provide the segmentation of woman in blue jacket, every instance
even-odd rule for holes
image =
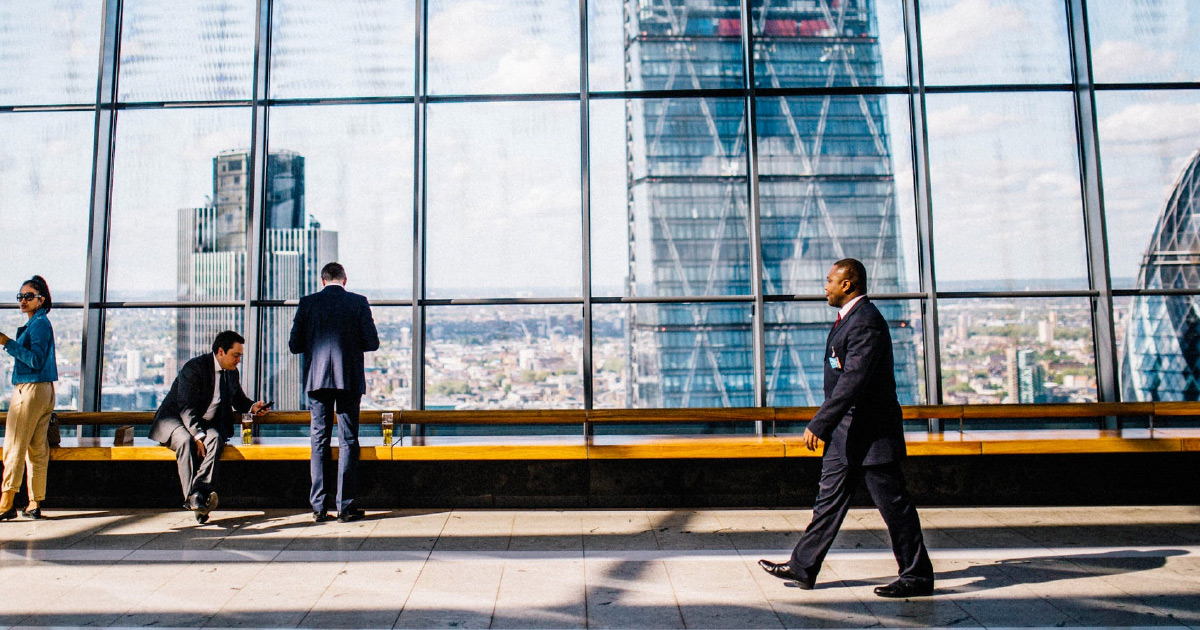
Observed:
[[[29,502],[21,515],[31,519],[43,519],[39,505],[45,497],[49,450],[47,432],[55,401],[54,382],[58,380],[53,329],[47,315],[52,309],[52,298],[45,280],[40,276],[34,276],[23,284],[17,297],[21,311],[29,318],[27,324],[18,329],[15,340],[0,332],[0,344],[15,360],[12,379],[14,389],[5,425],[2,486],[0,490],[0,522],[16,517],[15,496],[20,487],[25,469],[29,471]]]

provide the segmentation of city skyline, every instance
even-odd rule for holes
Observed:
[[[240,1],[124,3],[113,137],[96,137],[96,89],[102,8],[74,0],[53,0],[18,10],[0,6],[0,106],[11,107],[0,116],[0,219],[30,229],[0,231],[0,251],[18,252],[27,239],[56,256],[12,257],[0,275],[15,285],[35,272],[48,277],[58,302],[80,304],[87,275],[104,291],[106,329],[87,337],[106,356],[102,375],[89,365],[87,376],[141,381],[164,368],[157,351],[126,335],[128,325],[166,318],[171,330],[156,344],[190,346],[176,316],[143,304],[200,301],[179,296],[178,239],[142,236],[177,233],[178,209],[206,207],[213,155],[253,147],[263,158],[285,148],[305,156],[306,204],[325,230],[336,231],[351,287],[377,301],[525,298],[587,302],[595,328],[629,322],[635,307],[604,302],[629,296],[630,162],[658,160],[652,130],[638,129],[672,93],[645,94],[644,67],[626,72],[629,6],[650,15],[669,6],[662,0],[610,3],[548,6],[534,1],[431,2],[420,24],[413,4],[356,0],[351,11],[280,1],[271,12],[270,81],[254,73],[256,14]],[[1095,353],[1124,355],[1133,299],[1119,294],[1097,323],[1116,322],[1116,347],[1092,349],[1086,340],[1101,339],[1077,299],[1059,308],[1058,340],[1039,342],[1034,315],[1002,315],[990,291],[1012,292],[1014,302],[1041,304],[1022,292],[1066,293],[1133,289],[1162,205],[1193,153],[1200,124],[1200,96],[1184,84],[1198,77],[1200,42],[1191,36],[1200,12],[1194,0],[1086,1],[1090,41],[1070,39],[1079,22],[1065,4],[975,0],[839,2],[814,0],[816,14],[787,25],[790,4],[751,3],[757,117],[749,118],[744,79],[742,26],[730,12],[711,34],[724,41],[725,84],[693,83],[685,70],[674,84],[713,104],[725,160],[703,176],[730,179],[739,217],[754,217],[762,233],[764,286],[728,285],[740,300],[765,296],[768,308],[751,316],[747,300],[729,307],[728,321],[757,317],[786,331],[808,306],[787,296],[818,296],[822,270],[795,269],[787,282],[770,261],[782,255],[770,235],[783,178],[805,174],[796,146],[774,128],[790,119],[779,107],[826,101],[825,84],[782,83],[812,96],[777,98],[769,65],[799,40],[820,41],[838,20],[863,8],[876,22],[854,53],[878,55],[863,82],[834,86],[823,151],[847,140],[843,105],[867,102],[862,121],[876,124],[886,152],[862,144],[844,156],[890,173],[893,217],[897,288],[873,287],[873,293],[912,297],[937,282],[938,325],[921,320],[928,298],[888,301],[908,315],[896,318],[919,367],[926,333],[956,338],[940,349],[940,378],[963,398],[1001,401],[1003,349],[1035,350],[1057,392],[1074,399],[1094,398]],[[574,323],[556,334],[556,356],[526,358],[542,337],[496,331],[491,350],[530,374],[512,379],[481,363],[425,380],[463,381],[494,405],[489,389],[521,391],[526,377],[567,380],[562,405],[582,400],[564,365],[573,365]],[[653,334],[622,346],[594,340],[595,403],[632,381],[610,372],[638,347],[654,352]],[[270,343],[260,328],[287,309],[256,304],[274,283],[242,275],[240,305],[220,317],[253,320],[256,352]],[[1098,136],[1077,137],[1080,107],[1074,100],[1072,62],[1090,62]],[[398,335],[411,337],[413,316],[447,320],[473,317],[435,302],[387,309]],[[81,311],[64,306],[55,317],[63,347],[82,345]],[[111,139],[108,190],[93,190],[93,148]],[[412,372],[411,341],[398,339],[386,370]],[[774,365],[764,366],[768,396],[787,391],[787,367]],[[718,270],[750,277],[748,241]],[[1105,222],[1108,248],[1085,239],[1084,217]],[[954,313],[963,299],[977,300],[961,343]],[[935,88],[917,110],[907,94],[918,78]],[[713,4],[670,2],[677,15],[697,18]],[[638,240],[643,272],[655,268],[652,236]],[[422,27],[429,65],[418,69],[411,54]],[[245,102],[260,87],[270,96],[262,117]],[[105,238],[96,237],[89,208],[99,199]],[[1081,172],[1102,172],[1101,191],[1085,190]],[[822,67],[819,57],[803,69],[775,70],[774,80]],[[655,298],[654,279],[646,274],[637,298]],[[906,26],[907,9],[919,11],[920,33]],[[909,59],[922,58],[924,77],[909,76]],[[425,348],[450,349],[427,328]],[[917,367],[915,391],[927,391],[925,368]],[[918,265],[920,250],[937,252],[928,268]],[[421,278],[413,279],[416,253],[425,255]],[[787,196],[796,208],[820,195]],[[813,308],[813,328],[831,313]],[[564,318],[576,305],[549,305]],[[88,251],[104,254],[103,264],[89,264]],[[412,375],[391,375],[400,391]],[[512,314],[533,329],[541,319]],[[752,154],[758,161],[757,179],[747,171]],[[637,320],[654,322],[647,304]],[[419,113],[411,100],[429,94]],[[79,374],[78,360],[59,372]]]

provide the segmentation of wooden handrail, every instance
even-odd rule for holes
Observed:
[[[962,419],[1011,419],[1034,418],[1081,418],[1115,416],[1144,416],[1155,415],[1154,407],[1157,403],[1091,403],[967,405],[962,406]],[[1196,414],[1200,414],[1200,403],[1191,403]]]
[[[602,424],[653,423],[660,424],[695,423],[785,422],[803,422],[811,419],[818,407],[755,407],[751,408],[734,408],[554,410],[391,410],[395,424],[493,425]],[[1138,402],[1132,403],[1001,404],[997,405],[918,405],[901,407],[905,420],[940,419],[952,421],[957,420],[1048,418],[1094,418],[1112,416],[1126,417],[1137,416],[1200,417],[1200,402]],[[61,411],[56,413],[62,424],[110,426],[151,424],[155,414],[149,411],[76,412]],[[263,424],[302,425],[310,422],[307,411],[272,411],[256,422]],[[361,424],[379,424],[384,410],[363,410],[360,415]],[[0,419],[7,414],[0,412]]]

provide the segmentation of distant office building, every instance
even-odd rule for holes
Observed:
[[[213,160],[214,205],[179,210],[179,299],[183,301],[244,301],[243,295],[251,202],[249,151],[226,151]],[[267,194],[263,209],[265,236],[263,243],[261,295],[270,300],[294,300],[317,289],[320,266],[337,258],[337,233],[321,229],[320,224],[305,215],[304,157],[292,152],[280,151],[267,155]],[[291,320],[290,310],[264,308],[260,372],[261,396],[277,402],[277,408],[300,408],[303,404],[300,362],[286,349]],[[180,365],[191,357],[210,351],[214,335],[227,329],[243,331],[244,322],[229,309],[182,309],[177,318],[178,347],[176,361]]]
[[[1050,319],[1038,321],[1037,328],[1037,339],[1039,343],[1048,345],[1054,342],[1054,336],[1056,325],[1054,318],[1052,316]]]
[[[1200,401],[1200,296],[1145,295],[1133,297],[1121,366],[1122,398],[1127,401]],[[1143,260],[1136,285],[1137,289],[1200,289],[1200,151],[1192,157],[1176,183],[1159,219]]]
[[[1045,386],[1045,371],[1037,359],[1036,351],[1025,349],[1016,352],[1017,391],[1013,392],[1015,402],[1027,404],[1034,403],[1043,403],[1048,401]]]
[[[854,256],[867,266],[872,294],[902,291],[903,264],[884,96],[766,97],[757,100],[759,203],[765,292],[775,294],[821,294],[828,268],[838,259]],[[652,296],[748,295],[752,293],[745,135],[749,123],[742,98],[677,98],[632,102],[626,107],[631,293],[642,287]],[[641,407],[754,406],[751,311],[747,304],[694,303],[631,306],[628,405]],[[883,73],[872,1],[783,0],[755,9],[755,77],[761,87],[856,87],[881,85]],[[626,84],[632,89],[742,88],[741,3],[736,0],[626,0]],[[823,303],[768,304],[765,321],[769,405],[819,405],[823,398],[823,352],[833,310]],[[897,303],[878,303],[893,328],[899,397],[904,404],[917,402],[917,361],[907,307]]]

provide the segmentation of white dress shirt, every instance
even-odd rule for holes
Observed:
[[[844,319],[853,307],[862,299],[867,296],[863,295],[859,295],[848,302],[841,307],[838,314],[838,319]]]
[[[218,407],[220,402],[220,389],[221,373],[222,369],[214,353],[214,389],[212,399],[209,406],[202,417],[206,421],[211,422],[215,416]],[[204,440],[206,436],[206,431],[202,431],[193,436],[197,439]]]

